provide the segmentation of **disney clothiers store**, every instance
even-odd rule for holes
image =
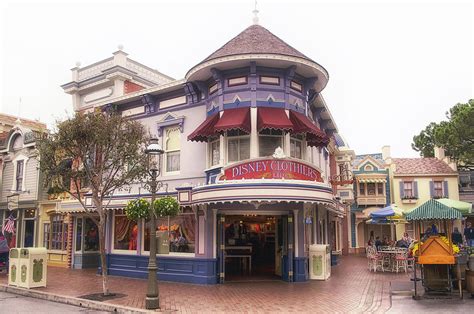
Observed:
[[[161,81],[145,81],[147,73],[137,68],[150,69],[128,58],[124,51],[116,51],[109,66],[106,59],[100,71],[122,71],[124,94],[103,100],[84,102],[87,96],[76,98],[75,109],[79,111],[97,107],[112,108],[133,119],[138,119],[159,137],[164,150],[160,180],[168,185],[168,189],[159,191],[159,195],[169,194],[178,198],[183,211],[179,216],[159,220],[156,228],[161,240],[158,246],[158,279],[164,280],[199,283],[222,283],[226,281],[248,279],[270,279],[292,281],[308,281],[308,247],[315,243],[329,243],[333,251],[341,251],[343,209],[335,200],[330,178],[335,173],[334,138],[337,129],[321,94],[328,81],[328,73],[324,68],[259,25],[252,25],[190,70],[184,80],[174,80],[158,72],[154,77],[163,76]],[[109,274],[146,278],[150,231],[146,221],[129,221],[122,210],[128,201],[140,197],[149,197],[149,193],[137,185],[114,195],[111,201],[112,209],[107,226]],[[75,80],[62,87],[75,98],[78,93],[100,93],[81,80],[81,69],[76,69]],[[80,267],[85,255],[76,250],[73,266]],[[74,213],[76,225],[74,238],[78,238],[77,223],[85,224],[79,211]],[[122,66],[113,68],[113,62],[122,62]],[[85,68],[90,74],[96,68]]]

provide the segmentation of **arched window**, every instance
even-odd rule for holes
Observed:
[[[23,138],[20,134],[16,134],[12,141],[11,148],[12,151],[16,151],[22,148],[23,148]]]

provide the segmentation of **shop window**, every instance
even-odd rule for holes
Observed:
[[[66,250],[67,234],[67,224],[65,224],[62,215],[53,215],[50,220],[49,237],[49,249],[54,250]]]
[[[195,253],[195,230],[196,221],[194,213],[183,213],[178,216],[159,218],[156,223],[157,227],[157,231],[165,232],[168,236],[169,252],[178,253]],[[144,242],[143,251],[149,251],[150,247],[150,222],[146,221],[145,224]]]
[[[272,156],[274,153],[276,148],[280,147],[283,148],[283,133],[281,130],[265,129],[260,132],[259,137],[259,153],[260,157]]]
[[[96,225],[92,219],[88,218],[84,219],[84,250],[85,252],[92,251],[98,251],[99,249],[99,238],[98,229]]]
[[[114,216],[114,234],[113,238],[114,242],[113,245],[114,250],[132,251],[136,251],[137,249],[138,227],[136,222],[128,219],[123,211],[117,211]]]
[[[219,164],[220,160],[220,140],[218,139],[209,143],[209,156],[210,166],[214,166]]]
[[[382,183],[377,183],[377,194],[379,195],[383,195],[384,193],[384,184]]]
[[[361,195],[365,195],[365,183],[359,183],[359,194]]]
[[[290,140],[290,156],[294,158],[302,159],[303,157],[303,138],[300,134],[299,136],[291,137]]]
[[[443,191],[443,182],[441,181],[434,181],[433,185],[434,189],[434,198],[442,198],[444,196]]]
[[[227,156],[228,162],[234,162],[244,160],[250,158],[250,137],[246,134],[240,131],[228,131],[227,134]]]
[[[49,235],[51,231],[50,230],[50,223],[44,223],[43,226],[43,247],[47,248],[45,249],[50,249],[49,240]]]
[[[172,128],[165,129],[165,141],[164,139],[165,147],[165,151],[164,155],[165,159],[165,172],[169,173],[178,172],[180,171],[180,138],[181,133],[179,127],[174,127]]]
[[[6,237],[9,248],[13,248],[17,247],[16,234],[17,236],[17,225],[18,211],[14,210],[16,211],[9,211],[11,212],[5,211],[5,212],[2,229],[1,231],[3,232],[5,237]]]
[[[15,178],[16,182],[15,189],[17,191],[22,191],[23,189],[23,180],[24,164],[24,160],[18,160],[16,163],[16,169]]]
[[[83,230],[82,226],[83,220],[82,218],[77,218],[76,223],[76,237],[75,250],[77,251],[81,251],[82,249],[82,244]]]
[[[404,198],[414,198],[413,186],[413,182],[409,181],[405,181],[407,182],[403,182],[403,186],[404,194],[403,192]]]

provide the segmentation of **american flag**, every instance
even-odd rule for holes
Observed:
[[[5,234],[5,232],[12,233],[16,232],[15,231],[15,219],[12,214],[5,220],[5,222],[2,228],[2,233]]]

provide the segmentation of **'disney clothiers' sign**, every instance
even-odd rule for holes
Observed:
[[[299,180],[305,180],[310,181],[323,182],[320,171],[310,165],[289,159],[257,159],[233,165],[227,168],[223,169],[223,173],[218,180],[262,179],[276,179]]]

